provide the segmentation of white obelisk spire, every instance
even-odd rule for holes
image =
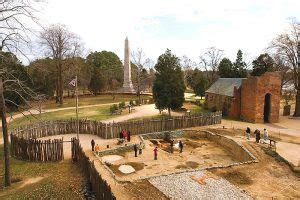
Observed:
[[[125,41],[124,56],[124,78],[122,92],[130,93],[134,93],[135,91],[133,87],[133,85],[131,79],[131,73],[130,56],[130,50],[128,38],[126,37]]]

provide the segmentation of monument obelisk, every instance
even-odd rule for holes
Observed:
[[[131,72],[130,55],[130,50],[128,38],[126,37],[125,41],[124,56],[124,75],[123,86],[121,90],[121,92],[128,93],[135,93],[135,90],[134,90],[131,78]]]

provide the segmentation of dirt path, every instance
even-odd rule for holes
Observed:
[[[233,120],[223,119],[221,125],[215,125],[220,127],[224,126],[228,128],[241,129],[245,130],[247,126],[248,127],[249,127],[253,130],[258,129],[262,130],[265,128],[272,132],[288,134],[288,135],[300,137],[300,119],[290,119],[287,117],[280,116],[280,122],[278,123],[253,123],[238,121]]]
[[[105,123],[120,122],[125,121],[131,119],[145,117],[149,116],[153,116],[159,114],[159,111],[155,108],[155,104],[148,104],[150,105],[145,105],[134,107],[135,110],[136,111],[130,114],[113,118],[107,119],[108,120],[103,120],[101,121]],[[181,114],[176,112],[172,112],[170,113],[174,116],[180,116]]]

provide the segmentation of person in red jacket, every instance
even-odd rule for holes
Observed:
[[[124,130],[122,131],[123,137],[123,138],[126,142],[127,134],[125,130]]]

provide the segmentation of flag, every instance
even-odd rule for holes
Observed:
[[[76,85],[76,78],[74,78],[74,79],[70,81],[69,85],[72,85],[74,88]]]

